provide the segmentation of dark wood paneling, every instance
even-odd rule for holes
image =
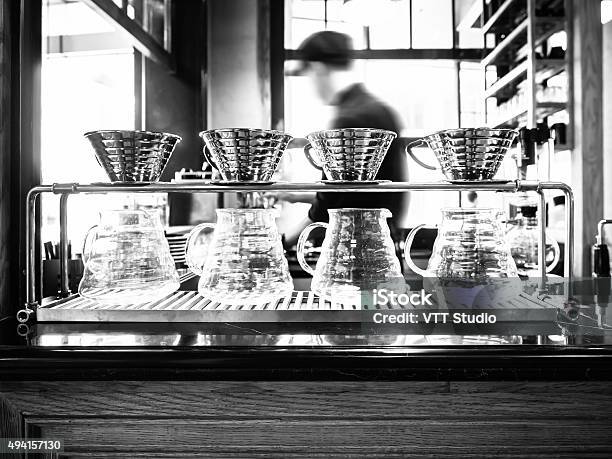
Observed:
[[[0,318],[14,313],[22,302],[25,289],[24,269],[25,251],[25,198],[28,190],[39,183],[40,173],[40,84],[41,50],[41,0],[2,1],[0,5],[0,194]]]
[[[19,297],[12,305],[16,311],[25,300],[24,294],[26,290],[25,275],[25,261],[27,255],[25,249],[26,229],[26,219],[25,204],[28,191],[41,182],[41,90],[42,0],[21,0],[18,21],[17,33],[13,34],[13,38],[19,37],[17,48],[13,42],[14,55],[19,57],[19,64],[13,64],[14,94],[19,97],[13,97],[15,130],[19,134],[12,137],[12,164],[13,188],[11,192],[12,209],[11,218],[12,231],[11,236],[12,247],[14,251],[11,256],[14,294]],[[35,258],[40,260],[40,239],[38,234],[35,248]],[[42,285],[41,272],[38,268],[35,274],[40,280],[38,286]],[[40,217],[35,226],[40,229]]]
[[[30,382],[0,383],[0,399],[15,412],[21,413],[27,430],[46,437],[63,438],[70,457],[104,457],[125,455],[131,457],[227,457],[234,456],[314,457],[379,455],[405,457],[608,457],[612,452],[612,438],[607,421],[612,413],[612,390],[609,383],[485,382],[395,382],[383,381],[341,382],[229,382],[170,382]]]
[[[22,428],[24,424],[24,420],[16,407],[10,404],[9,400],[0,397],[0,438],[22,438],[24,433]],[[20,457],[18,454],[10,455],[1,455],[4,458],[16,459]]]
[[[366,455],[447,454],[454,453],[457,458],[471,453],[483,457],[509,457],[516,452],[544,457],[557,457],[561,454],[588,452],[611,453],[609,427],[600,421],[552,419],[540,421],[527,421],[510,417],[501,421],[491,421],[484,419],[440,420],[383,419],[376,417],[361,421],[339,416],[335,419],[277,419],[233,420],[212,419],[208,420],[96,420],[32,420],[47,438],[64,438],[69,444],[68,451],[80,452],[99,451],[128,453],[134,451],[155,453],[160,452],[182,453],[186,452],[250,454],[257,453],[265,454],[336,455],[349,454]],[[588,443],[580,447],[570,432],[588,432]]]
[[[11,182],[11,119],[12,115],[11,108],[12,81],[11,68],[13,62],[11,36],[11,10],[14,6],[14,2],[1,1],[0,6],[0,161],[2,165],[0,169],[0,319],[12,312],[10,292],[11,288],[10,245]]]
[[[574,397],[561,396],[568,391],[569,383],[531,382],[527,383],[485,382],[332,382],[325,384],[318,382],[121,382],[110,382],[49,382],[42,384],[0,383],[0,396],[6,396],[28,416],[40,416],[47,413],[64,416],[98,416],[109,417],[122,416],[139,417],[153,414],[159,417],[210,417],[219,416],[239,418],[292,416],[309,417],[332,417],[340,412],[353,418],[382,417],[439,418],[482,417],[506,419],[506,411],[512,411],[514,417],[544,419],[556,416],[570,416],[596,419],[598,415],[612,414],[612,389],[608,383],[571,383],[571,390],[578,395]]]

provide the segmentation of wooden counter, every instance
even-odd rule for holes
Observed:
[[[333,326],[320,336],[313,337],[311,346],[283,344],[283,336],[257,326],[241,336],[233,324],[187,324],[177,340],[173,334],[156,334],[153,325],[142,324],[110,332],[104,324],[76,327],[72,335],[55,323],[55,337],[45,345],[35,337],[45,333],[41,327],[24,341],[11,331],[15,323],[2,329],[0,349],[0,437],[52,438],[65,440],[65,457],[366,457],[612,457],[612,438],[609,426],[612,408],[612,347],[600,344],[566,345],[383,345],[383,338],[333,335]],[[89,346],[69,345],[77,332],[91,341]],[[155,346],[151,336],[160,337]]]

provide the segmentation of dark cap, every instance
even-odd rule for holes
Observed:
[[[520,207],[522,215],[527,218],[535,218],[537,214],[537,206],[533,205],[525,205]]]
[[[339,32],[331,31],[322,31],[313,34],[303,41],[297,50],[297,57],[300,61],[300,65],[294,70],[287,73],[291,75],[301,75],[307,67],[309,62],[320,62],[340,66],[348,66],[351,61],[351,53],[353,49],[352,39],[347,35]]]

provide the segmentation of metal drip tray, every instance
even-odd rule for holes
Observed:
[[[289,322],[328,323],[332,322],[353,323],[365,322],[372,323],[372,314],[381,311],[392,312],[391,308],[384,306],[371,306],[366,308],[353,305],[344,305],[322,300],[312,292],[296,291],[291,295],[270,303],[253,305],[238,305],[215,302],[205,298],[194,291],[178,291],[158,301],[140,304],[114,304],[97,302],[75,295],[64,299],[45,301],[37,309],[36,314],[38,322],[269,322]],[[534,296],[523,293],[516,298],[494,308],[498,321],[549,321],[554,319],[560,305],[556,305],[550,300],[544,301]],[[417,311],[413,306],[395,307],[394,311]]]

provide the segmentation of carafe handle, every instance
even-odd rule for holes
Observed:
[[[419,139],[408,144],[407,144],[405,148],[405,152],[418,164],[424,168],[431,170],[438,170],[438,168],[434,166],[431,166],[423,162],[412,152],[412,148],[415,146],[422,145],[425,143],[423,139]]]
[[[559,261],[560,257],[560,248],[557,241],[552,237],[547,237],[547,242],[548,240],[551,244],[553,252],[553,260],[546,268],[546,273],[550,273],[557,265]]]
[[[305,156],[312,166],[319,170],[322,170],[322,165],[318,160],[317,155],[312,155],[311,151],[313,147],[310,143],[307,143],[303,148],[303,149]]]
[[[211,167],[217,170],[219,170],[217,163],[213,159],[211,154],[207,151],[207,149],[206,145],[204,145],[202,150],[205,161],[209,163]]]
[[[314,276],[315,272],[308,264],[305,259],[304,252],[305,244],[312,230],[318,227],[321,227],[327,229],[329,225],[326,223],[319,222],[315,222],[307,226],[301,233],[298,240],[297,247],[297,258],[298,262],[303,270],[312,276]]]
[[[193,248],[196,240],[200,233],[205,229],[215,229],[216,224],[212,223],[201,223],[192,229],[187,237],[185,253],[185,259],[188,266],[192,272],[201,277],[203,270],[203,266],[198,266],[193,258]]]
[[[423,277],[427,277],[430,275],[427,271],[420,268],[414,263],[410,255],[410,252],[413,241],[416,234],[419,230],[426,227],[426,225],[418,225],[410,231],[405,241],[404,248],[404,257],[407,264],[411,270]]]
[[[90,251],[94,241],[97,236],[98,225],[94,225],[87,231],[84,239],[82,251],[81,255],[83,264],[86,264],[89,258],[89,251]]]
[[[557,265],[560,259],[561,250],[557,241],[552,236],[551,238],[547,233],[546,238],[546,243],[550,243],[552,247],[553,253],[553,259],[551,263],[546,265],[546,273],[550,273]],[[507,227],[508,226],[509,222],[506,222]]]

